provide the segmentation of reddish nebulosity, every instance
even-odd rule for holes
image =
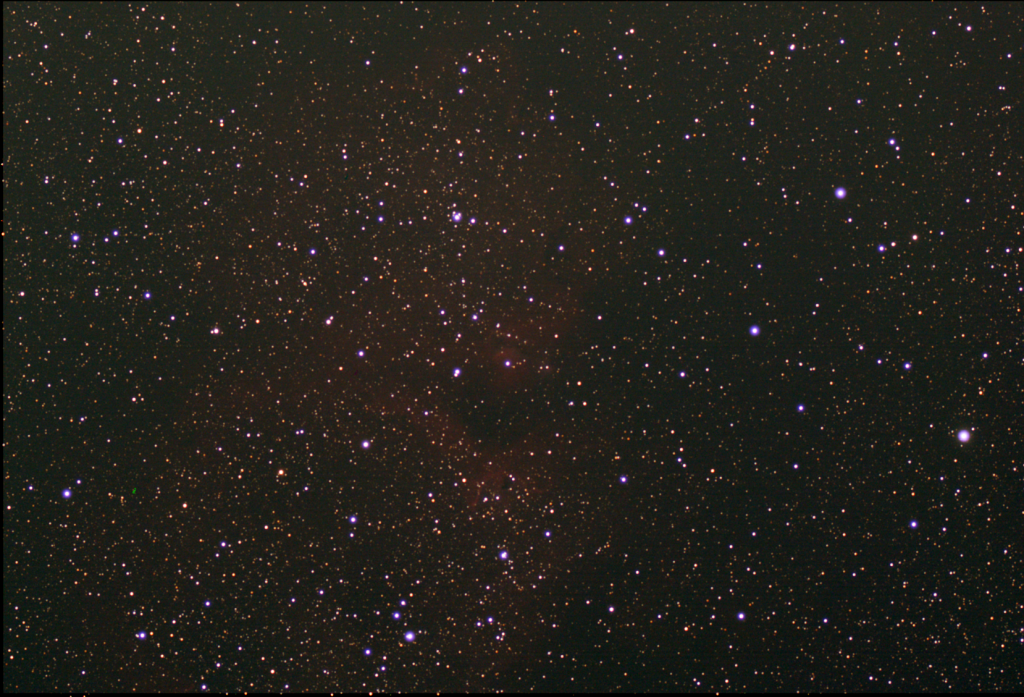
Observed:
[[[203,425],[189,442],[226,486],[236,486],[239,469],[277,482],[298,480],[308,472],[329,476],[333,485],[320,494],[337,513],[322,518],[326,530],[349,531],[349,491],[366,491],[360,519],[385,529],[409,527],[413,536],[440,525],[470,550],[534,536],[565,513],[555,502],[574,496],[606,467],[617,436],[603,428],[601,415],[580,411],[576,362],[601,326],[589,307],[630,257],[636,237],[618,239],[622,205],[572,150],[571,121],[549,122],[544,99],[529,100],[507,80],[516,70],[514,51],[498,46],[473,65],[477,91],[487,94],[488,112],[505,118],[481,123],[471,101],[440,113],[445,129],[425,130],[432,142],[402,145],[407,123],[440,118],[430,107],[443,80],[406,78],[402,88],[335,99],[329,89],[315,105],[287,104],[290,121],[336,119],[336,140],[308,149],[274,118],[268,123],[267,160],[286,160],[291,171],[309,172],[310,187],[299,190],[284,180],[240,200],[217,221],[244,229],[244,245],[208,241],[208,261],[194,272],[246,321],[243,326],[226,326],[219,338],[226,351],[257,338],[274,349],[219,376],[214,388],[193,395],[190,420]],[[608,516],[573,519],[571,532],[493,568],[489,561],[466,573],[467,585],[431,581],[432,605],[454,609],[456,626],[471,627],[477,612],[463,597],[480,594],[512,614],[533,612],[571,570],[580,550],[608,537]],[[243,464],[219,451],[219,430],[229,423],[283,442],[266,461]],[[524,630],[503,646],[500,661],[490,648],[467,653],[467,660],[482,667],[509,667],[533,639]],[[392,144],[387,175],[350,145],[368,136]],[[405,565],[424,564],[425,555],[451,555],[451,544],[397,552]],[[393,507],[398,497],[433,495],[431,508],[421,512]],[[360,118],[370,104],[393,118],[368,123]],[[292,308],[280,301],[299,286],[305,302]],[[277,317],[260,316],[249,307],[282,307]],[[459,223],[452,219],[453,205],[465,213]],[[353,220],[335,212],[342,200],[346,211]],[[376,223],[380,211],[391,224]]]

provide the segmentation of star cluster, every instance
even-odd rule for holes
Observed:
[[[1022,347],[1021,14],[1008,6],[518,5],[4,5],[4,691],[779,690],[1014,690],[1022,647],[1020,385]]]

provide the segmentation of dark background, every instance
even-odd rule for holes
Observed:
[[[4,690],[651,690],[1010,690],[1019,685],[1022,646],[1021,271],[1021,8],[1016,4],[578,5],[4,4]]]

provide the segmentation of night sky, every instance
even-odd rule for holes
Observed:
[[[1022,340],[1022,67],[1024,19],[1020,4],[596,5],[4,4],[3,69],[4,692],[46,690],[654,690],[1012,690],[1020,686],[1024,643]]]

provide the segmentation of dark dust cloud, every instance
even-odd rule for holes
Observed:
[[[10,4],[4,6],[4,642],[4,691],[779,690],[1013,690],[1020,680],[1022,588],[1021,535],[1022,198],[1020,141],[1022,17],[1016,5],[346,5]]]

